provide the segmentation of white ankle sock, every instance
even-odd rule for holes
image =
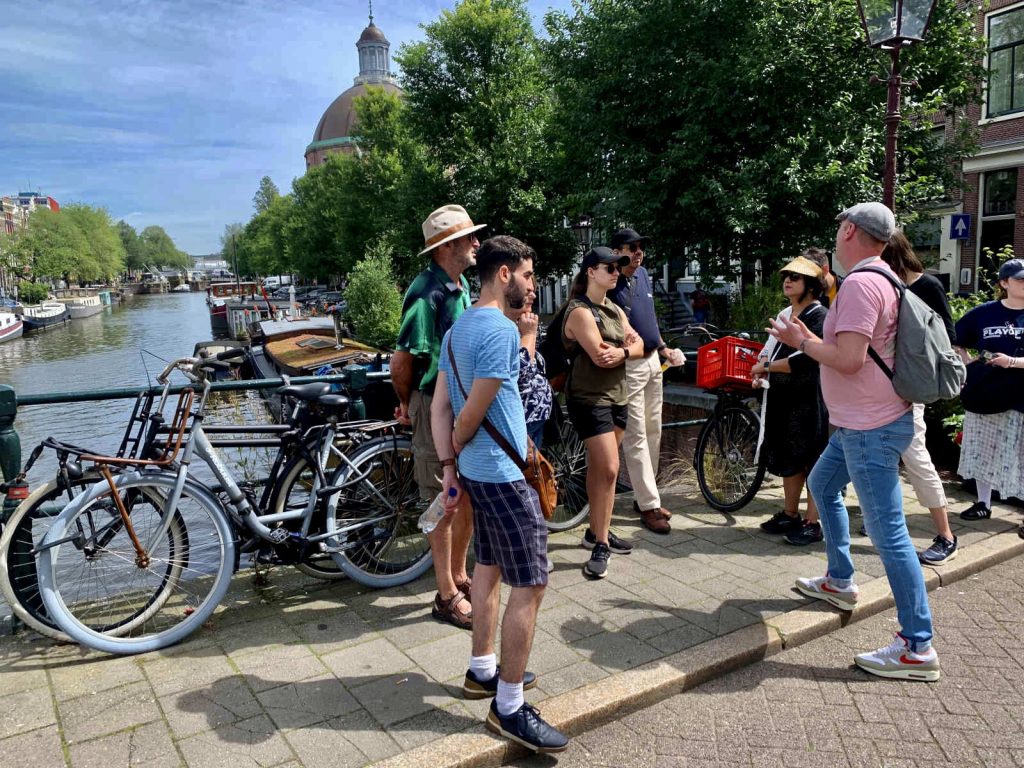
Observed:
[[[991,498],[993,489],[991,484],[976,481],[978,501],[984,504],[987,508],[991,509]]]
[[[501,715],[510,715],[524,705],[523,683],[508,683],[499,678],[497,687],[496,708]]]
[[[496,665],[496,653],[491,653],[479,657],[475,656],[470,656],[470,669],[478,680],[482,681],[491,679],[495,674],[497,670]]]

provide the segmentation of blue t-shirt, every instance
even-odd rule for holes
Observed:
[[[448,343],[450,338],[461,381],[467,393],[471,391],[475,378],[501,379],[501,386],[486,415],[491,423],[525,459],[526,452],[526,426],[523,406],[518,388],[520,336],[516,325],[499,310],[491,307],[478,308],[472,307],[464,312],[444,338],[441,349],[439,368],[446,373],[450,400],[456,417],[466,402],[452,369],[448,353]],[[524,479],[522,471],[482,426],[458,456],[459,473],[472,480],[489,483],[510,482]]]
[[[958,345],[965,348],[1004,354],[1011,356],[1018,356],[1024,348],[1024,310],[1007,309],[1000,301],[991,301],[969,310],[956,324],[955,331]]]
[[[655,350],[659,345],[661,337],[653,296],[652,285],[647,271],[642,266],[637,268],[631,277],[620,276],[616,286],[608,295],[611,300],[623,309],[631,326],[643,340],[645,354]]]

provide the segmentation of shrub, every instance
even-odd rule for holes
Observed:
[[[764,329],[769,326],[769,320],[777,315],[789,302],[782,292],[781,280],[778,273],[773,273],[767,285],[755,284],[748,287],[742,297],[735,300],[729,306],[728,327],[734,330],[751,332],[756,339],[765,336]]]
[[[37,304],[46,299],[49,295],[49,289],[47,285],[25,281],[20,281],[18,287],[19,301],[24,304]]]
[[[366,343],[382,347],[392,347],[395,343],[400,325],[402,298],[395,281],[389,248],[382,238],[367,248],[365,256],[351,271],[345,297],[347,304],[346,316],[357,339]]]

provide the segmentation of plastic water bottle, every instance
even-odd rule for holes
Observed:
[[[445,513],[445,494],[442,490],[419,518],[417,525],[425,534],[429,534],[435,529]],[[453,499],[457,494],[456,488],[450,488],[448,492],[449,496]]]

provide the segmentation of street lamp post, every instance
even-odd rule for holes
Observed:
[[[593,218],[589,215],[584,214],[578,217],[570,226],[577,244],[581,252],[586,252],[591,245],[593,233]]]
[[[858,0],[858,8],[869,46],[889,51],[891,59],[886,116],[886,140],[883,203],[894,211],[896,164],[896,151],[901,102],[902,80],[899,58],[900,49],[923,40],[937,0]]]

